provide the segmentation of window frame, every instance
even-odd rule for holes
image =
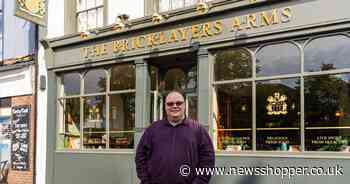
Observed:
[[[304,55],[306,46],[318,38],[337,36],[345,36],[350,40],[350,36],[349,32],[334,33],[318,35],[309,36],[305,38],[295,39],[292,38],[279,41],[271,42],[259,45],[253,45],[231,46],[229,49],[236,50],[244,49],[248,51],[252,54],[253,61],[252,65],[253,74],[251,78],[215,81],[214,79],[215,52],[228,49],[229,48],[225,47],[221,47],[213,48],[211,51],[214,57],[211,61],[211,66],[213,69],[211,73],[211,89],[213,94],[216,93],[216,86],[223,84],[229,84],[245,82],[251,82],[253,87],[252,88],[252,144],[253,149],[248,151],[228,151],[215,149],[216,155],[243,155],[266,156],[266,155],[273,156],[282,156],[301,155],[305,156],[322,155],[329,157],[331,155],[344,155],[349,153],[345,153],[333,151],[307,151],[306,146],[306,141],[305,112],[304,85],[305,87],[304,81],[305,77],[314,76],[319,76],[337,74],[350,74],[350,68],[344,68],[326,71],[308,72],[304,72],[305,55]],[[256,82],[277,79],[290,79],[295,78],[300,80],[300,129],[299,127],[300,135],[300,151],[295,151],[291,152],[285,151],[279,151],[257,150],[257,137],[256,102]],[[298,47],[300,54],[300,72],[295,74],[288,74],[272,76],[260,77],[256,77],[256,55],[259,50],[265,46],[282,43],[286,43],[288,42],[292,43]],[[213,137],[213,143],[217,144],[218,137]],[[214,114],[213,102],[212,100],[211,114]],[[213,118],[211,123],[216,123]],[[210,131],[216,132],[216,129]]]
[[[110,111],[110,99],[111,95],[120,94],[134,94],[136,99],[136,89],[120,90],[110,91],[110,81],[112,74],[112,68],[121,65],[134,65],[134,62],[128,62],[126,63],[122,63],[105,67],[99,67],[83,70],[62,72],[57,75],[57,95],[56,102],[57,106],[56,131],[56,143],[55,150],[61,152],[93,152],[95,151],[100,152],[117,151],[126,152],[134,150],[134,148],[110,148],[110,121],[109,117]],[[84,148],[84,111],[85,97],[94,97],[98,96],[104,96],[106,109],[105,110],[105,119],[106,125],[105,130],[107,139],[105,144],[107,148],[99,149]],[[80,104],[80,110],[79,114],[80,118],[79,122],[80,124],[80,149],[75,149],[65,148],[60,142],[60,136],[65,134],[65,122],[64,107],[65,103],[60,103],[67,99],[72,99],[79,98]],[[84,94],[84,78],[87,73],[94,70],[98,70],[100,69],[106,71],[106,89],[104,92],[92,93]],[[78,73],[80,77],[80,94],[76,95],[69,95],[67,96],[63,94],[64,85],[62,81],[62,77],[66,74],[70,74],[73,73]],[[136,132],[135,127],[135,120],[132,132],[135,135]],[[133,136],[134,141],[136,136]],[[120,132],[126,132],[124,131],[117,131]],[[135,147],[134,143],[132,147]],[[136,69],[135,74],[136,76]]]
[[[76,4],[75,5],[75,19],[77,20],[76,23],[76,29],[78,32],[82,32],[91,30],[103,27],[106,23],[105,22],[106,13],[105,13],[107,5],[107,0],[102,0],[102,4],[97,6],[96,6],[81,10],[78,10],[78,2],[76,2],[80,0],[75,0]],[[89,12],[95,10],[96,12],[96,23],[93,28],[88,28],[89,24],[88,18],[89,16]],[[87,24],[85,30],[79,30],[79,15],[86,13],[86,20],[87,18],[86,24]],[[97,25],[98,21],[98,13],[97,13],[99,9],[102,9],[102,17],[103,15],[102,25],[100,26]],[[89,1],[87,0],[86,0],[84,1]],[[95,2],[97,1],[95,0],[94,0]]]

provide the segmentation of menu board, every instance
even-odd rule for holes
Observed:
[[[12,128],[11,151],[11,162],[12,170],[17,170],[24,171],[29,169],[29,161],[28,163],[29,157],[29,132],[30,123],[29,125],[30,119],[30,106],[17,106],[12,108]]]

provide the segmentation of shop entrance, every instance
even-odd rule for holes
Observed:
[[[165,99],[165,95],[169,92],[173,90],[178,90],[184,93],[185,97],[186,111],[186,116],[193,119],[197,119],[197,80],[197,62],[196,55],[192,53],[176,55],[160,57],[153,59],[149,60],[149,70],[151,81],[151,122],[161,119],[165,116],[164,106],[163,106]]]

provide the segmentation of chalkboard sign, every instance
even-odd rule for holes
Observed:
[[[29,132],[30,124],[30,106],[17,106],[12,108],[12,128],[11,151],[11,162],[12,170],[19,170],[24,171],[29,169],[29,161],[28,163],[29,155],[29,136],[30,130]]]

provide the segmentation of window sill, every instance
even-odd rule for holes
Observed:
[[[117,149],[99,150],[76,150],[60,149],[61,150],[56,150],[55,153],[60,154],[123,154],[132,155],[136,152],[132,149]]]
[[[321,159],[350,159],[350,153],[348,152],[313,152],[311,151],[307,152],[303,152],[273,151],[254,151],[256,152],[250,151],[233,152],[225,151],[215,151],[215,156],[220,157],[225,157],[229,156],[236,157],[262,157],[267,158],[265,157],[274,158],[300,158]]]

